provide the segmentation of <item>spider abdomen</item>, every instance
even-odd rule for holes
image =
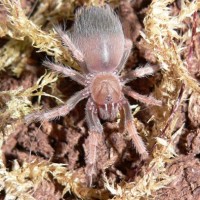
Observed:
[[[80,51],[84,56],[85,61],[87,65],[87,68],[90,73],[101,72],[105,71],[108,72],[114,71],[118,65],[119,65],[123,55],[125,42],[124,39],[124,35],[121,24],[119,19],[109,7],[102,8],[98,7],[92,7],[89,9],[84,9],[80,10],[80,14],[76,18],[75,24],[74,24],[73,28],[69,34],[73,42]]]

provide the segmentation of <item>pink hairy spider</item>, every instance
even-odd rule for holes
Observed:
[[[136,78],[140,78],[151,75],[159,70],[158,66],[147,65],[142,68],[138,68],[124,75],[120,75],[120,73],[124,67],[130,53],[132,46],[130,41],[125,38],[120,20],[109,6],[97,7],[83,8],[77,12],[74,25],[70,31],[64,32],[60,27],[56,27],[56,30],[62,41],[64,46],[68,49],[73,57],[81,67],[82,73],[60,64],[47,61],[43,62],[45,66],[72,79],[85,87],[68,99],[65,104],[47,111],[36,112],[25,116],[25,121],[28,123],[35,121],[52,120],[58,117],[67,115],[81,100],[88,98],[85,110],[87,123],[89,131],[89,141],[90,147],[86,156],[86,163],[87,167],[86,172],[89,184],[91,187],[93,175],[95,177],[96,153],[98,145],[97,134],[103,134],[103,128],[100,122],[100,119],[114,121],[118,113],[123,113],[123,118],[125,126],[134,144],[137,151],[141,156],[142,160],[148,158],[148,153],[144,144],[135,127],[132,114],[129,103],[125,96],[126,95],[131,97],[144,103],[158,106],[162,105],[161,101],[157,100],[152,97],[139,94],[126,85],[125,84]]]

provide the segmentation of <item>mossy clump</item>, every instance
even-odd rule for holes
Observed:
[[[32,127],[24,124],[24,116],[44,107],[48,108],[62,103],[75,90],[71,81],[63,78],[52,72],[45,71],[41,64],[47,57],[79,70],[78,64],[74,62],[72,57],[57,36],[53,26],[57,23],[65,21],[67,29],[73,24],[75,10],[82,6],[102,6],[105,1],[59,0],[29,0],[1,0],[0,9],[0,116],[0,189],[5,199],[38,199],[41,194],[40,187],[44,189],[44,199],[48,199],[48,190],[55,192],[55,198],[73,199],[73,195],[81,199],[155,199],[165,187],[177,178],[168,172],[168,166],[176,160],[182,152],[183,146],[177,143],[184,134],[190,130],[196,131],[199,127],[197,116],[195,112],[195,123],[189,121],[194,118],[191,110],[196,106],[195,111],[199,109],[198,103],[191,104],[194,94],[197,103],[200,90],[200,86],[198,81],[199,75],[195,70],[199,65],[200,52],[198,43],[200,22],[198,14],[200,7],[200,1],[153,0],[148,2],[134,3],[124,0],[108,2],[111,6],[117,10],[125,31],[129,30],[128,35],[135,46],[124,70],[128,70],[137,64],[147,62],[153,62],[161,67],[161,71],[157,77],[144,80],[144,83],[134,82],[135,86],[144,90],[153,91],[154,96],[163,102],[163,107],[154,107],[148,110],[148,120],[143,116],[137,115],[138,111],[145,112],[145,110],[133,105],[137,112],[133,113],[138,119],[135,120],[136,127],[146,140],[150,156],[149,160],[144,163],[138,162],[139,158],[135,157],[130,153],[125,152],[126,145],[120,143],[120,137],[112,136],[112,132],[116,134],[120,133],[114,124],[107,124],[111,133],[106,133],[105,140],[114,138],[115,142],[119,142],[119,151],[111,146],[107,147],[102,141],[102,155],[107,153],[109,161],[104,163],[103,172],[99,172],[99,181],[95,189],[86,187],[84,180],[84,142],[87,135],[87,129],[80,116],[79,110],[71,115],[65,117],[62,121],[37,124]],[[19,143],[17,134],[22,130],[27,133],[41,128],[53,150],[51,154],[39,152],[32,150],[32,139],[39,143],[33,133],[28,144]],[[76,140],[73,147],[69,145],[72,139]],[[134,163],[137,163],[136,172],[134,170]],[[70,138],[64,137],[67,131]],[[99,157],[99,163],[104,159]],[[192,97],[188,104],[187,99]],[[74,137],[73,133],[80,134]],[[193,158],[198,153],[193,153]],[[129,167],[124,167],[124,162]],[[34,156],[28,155],[34,152]],[[135,23],[135,31],[134,26],[132,19]],[[149,87],[153,84],[153,89]],[[119,155],[115,152],[123,153]]]

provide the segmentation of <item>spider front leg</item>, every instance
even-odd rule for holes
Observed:
[[[87,87],[86,89],[80,91],[75,94],[70,98],[68,100],[65,104],[65,105],[60,106],[47,111],[44,111],[32,113],[25,116],[25,120],[27,124],[32,123],[30,122],[35,122],[47,120],[52,120],[58,117],[64,116],[68,114],[76,105],[79,102],[85,98],[87,98],[89,95]]]
[[[86,159],[86,172],[88,184],[91,188],[92,184],[93,178],[96,174],[96,168],[97,156],[97,152],[99,137],[101,137],[102,131],[103,133],[103,128],[98,117],[96,107],[93,103],[91,99],[89,99],[86,106],[86,119],[89,130],[89,135],[86,141],[85,147]]]
[[[147,159],[149,154],[148,153],[145,146],[144,142],[143,142],[141,137],[139,136],[136,128],[133,122],[133,119],[131,111],[130,106],[127,100],[125,99],[123,103],[123,107],[125,114],[125,122],[126,128],[135,146],[136,150],[141,156],[143,160]]]

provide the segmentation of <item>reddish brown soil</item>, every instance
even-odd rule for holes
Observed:
[[[50,122],[32,124],[28,126],[23,123],[12,133],[2,147],[5,163],[8,168],[12,168],[12,160],[17,159],[20,164],[24,161],[30,162],[36,159],[41,160],[47,160],[51,162],[62,163],[67,164],[68,170],[75,170],[82,175],[82,182],[86,184],[86,178],[83,173],[86,166],[85,161],[85,157],[88,147],[88,132],[84,117],[84,111],[85,101],[83,101],[66,117]],[[186,98],[190,99],[179,109],[184,111],[182,120],[186,122],[184,133],[177,144],[177,151],[179,155],[167,168],[169,175],[176,175],[178,178],[165,188],[156,192],[157,200],[171,200],[175,199],[186,200],[196,200],[200,199],[200,117],[200,95],[193,93]],[[141,163],[130,141],[126,139],[126,135],[120,132],[116,122],[102,122],[104,126],[104,134],[98,136],[99,146],[98,145],[97,175],[94,179],[94,186],[100,189],[103,185],[102,176],[104,170],[107,176],[118,183],[123,180],[128,181],[132,181],[141,167]],[[134,49],[129,59],[125,70],[129,70],[134,68],[138,65],[147,61],[151,63],[156,63],[156,59],[149,48],[144,45],[143,39],[138,35],[143,26],[142,21],[145,15],[145,9],[150,1],[135,1],[131,4],[124,0],[120,4],[119,13],[127,36],[132,40],[135,45]],[[10,90],[18,88],[20,86],[27,88],[34,84],[44,70],[40,62],[42,55],[34,53],[30,59],[31,67],[27,68],[19,78],[14,77],[12,73],[0,72],[0,90]],[[61,199],[61,192],[62,187],[52,180],[51,182],[44,180],[35,192],[33,196],[38,200],[50,199]],[[150,94],[154,85],[158,80],[162,78],[159,71],[155,76],[132,82],[130,85],[138,90],[141,94]],[[78,84],[67,78],[60,78],[57,84],[58,87],[66,99],[81,88]],[[196,46],[196,54],[189,59],[192,60],[190,71],[194,78],[199,79],[199,60],[200,56],[199,35],[194,38]],[[146,106],[143,113],[142,110],[136,117],[146,126],[151,129],[152,124],[145,123],[151,114]],[[43,108],[48,108],[56,106],[54,100],[44,97],[42,101]],[[8,100],[8,97],[2,97],[0,107]],[[71,195],[67,195],[64,199],[76,199]],[[40,61],[32,63],[32,60]],[[34,97],[32,102],[35,103]]]

